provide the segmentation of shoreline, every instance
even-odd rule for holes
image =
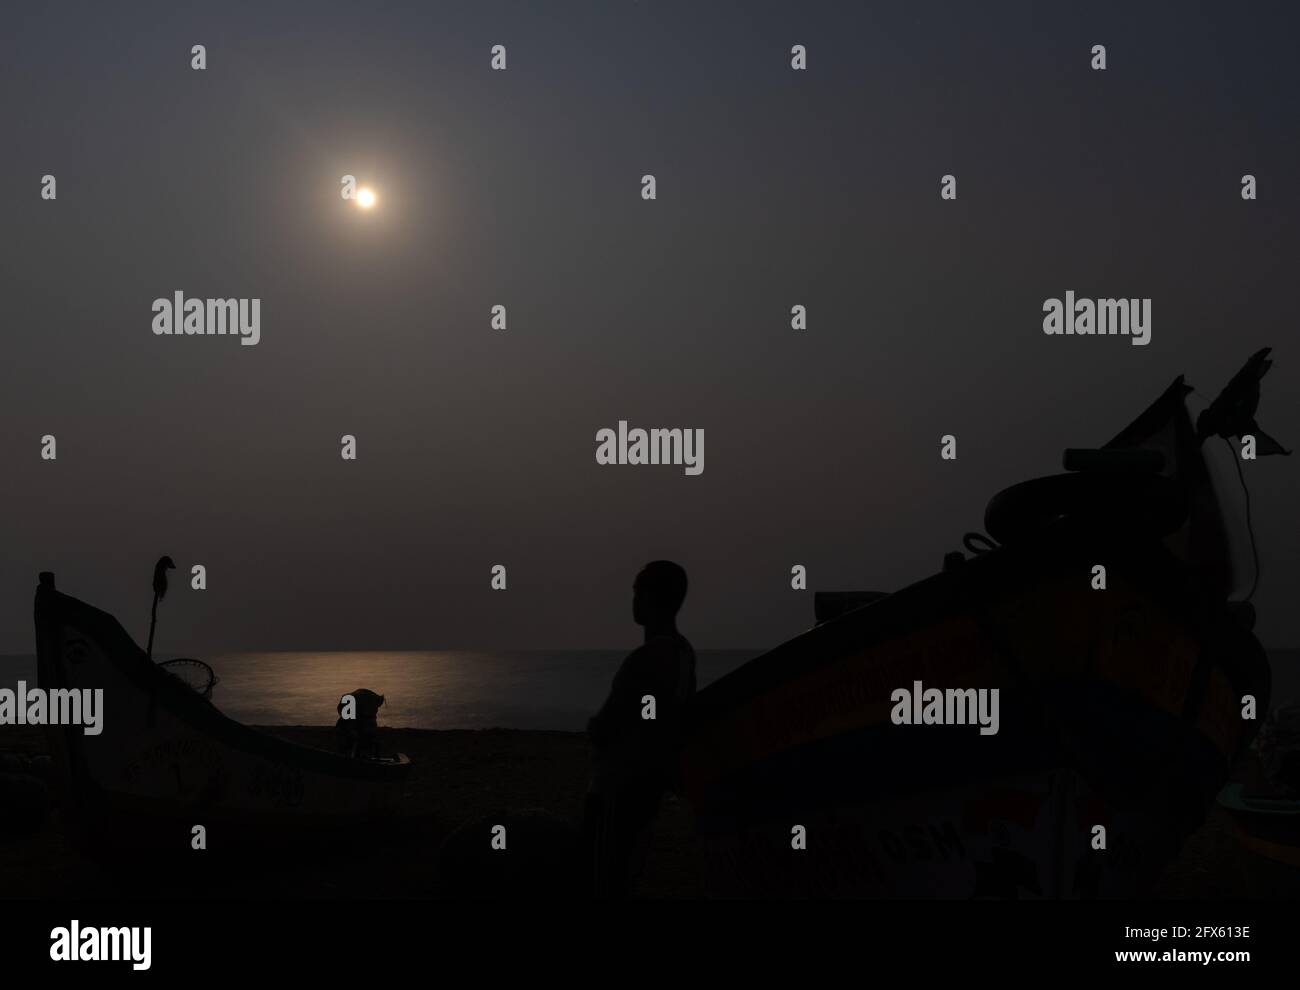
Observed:
[[[441,844],[459,827],[485,817],[532,815],[580,829],[587,786],[588,752],[585,733],[550,730],[484,729],[442,730],[380,728],[383,750],[404,752],[414,764],[398,800],[411,819],[391,833],[321,853],[307,849],[281,857],[212,857],[213,869],[180,876],[171,868],[152,871],[141,863],[104,863],[83,853],[56,803],[42,829],[34,834],[0,834],[0,899],[131,897],[173,898],[435,898],[451,896],[437,870]],[[637,895],[649,897],[702,897],[703,889],[693,862],[692,823],[688,808],[674,797],[665,797],[653,834],[651,852]],[[46,755],[42,727],[0,727],[0,754]],[[333,746],[334,726],[252,726],[296,744],[325,749]]]
[[[439,847],[461,826],[490,816],[531,817],[553,829],[580,828],[587,785],[588,749],[584,733],[551,730],[483,729],[380,729],[384,750],[406,752],[414,766],[398,800],[411,817],[404,828],[326,852],[304,849],[285,856],[213,856],[197,869],[178,869],[175,860],[155,870],[152,863],[97,860],[82,852],[56,803],[43,828],[32,834],[0,834],[0,898],[13,899],[133,897],[151,898],[434,899],[465,894],[450,888],[438,870]],[[1230,816],[1217,805],[1188,840],[1149,895],[1156,899],[1293,898],[1300,893],[1300,870],[1250,853],[1234,838]],[[690,805],[674,796],[666,796],[654,826],[647,861],[635,897],[696,898],[706,895]],[[47,752],[40,727],[0,727],[0,752],[39,756]],[[254,728],[303,746],[331,748],[334,726],[277,725]]]

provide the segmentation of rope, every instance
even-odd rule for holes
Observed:
[[[1260,566],[1256,540],[1253,528],[1250,493],[1244,477],[1244,473],[1241,466],[1239,452],[1234,449],[1230,440],[1224,437],[1224,441],[1230,450],[1243,492],[1245,500],[1246,522],[1249,535],[1253,562],[1253,578],[1250,590],[1244,601],[1250,601],[1257,590],[1260,577]]]

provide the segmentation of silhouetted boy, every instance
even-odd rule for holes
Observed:
[[[687,592],[687,575],[680,566],[669,561],[647,563],[634,582],[633,620],[645,629],[645,643],[626,658],[614,678],[609,697],[587,726],[593,752],[593,769],[586,809],[586,830],[592,858],[593,888],[596,897],[622,897],[630,889],[664,790],[673,786],[681,716],[695,691],[695,654],[690,644],[676,629],[676,615]]]
[[[385,702],[385,697],[367,689],[358,689],[352,692],[355,710],[353,718],[343,718],[344,702],[341,698],[337,710],[340,716],[336,723],[336,738],[340,752],[349,756],[363,758],[377,758],[379,754],[379,739],[377,721],[378,712]]]

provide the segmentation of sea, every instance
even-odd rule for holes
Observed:
[[[201,656],[218,677],[210,700],[233,720],[252,725],[332,725],[337,717],[337,703],[343,694],[365,687],[385,697],[379,724],[399,728],[452,729],[506,728],[536,730],[580,731],[603,702],[627,650],[486,651],[450,650],[443,651],[247,652]],[[755,650],[697,650],[697,685],[703,687],[762,652]],[[35,656],[0,656],[0,687],[13,687],[19,679],[36,686]]]
[[[231,653],[202,657],[218,675],[211,701],[229,717],[250,725],[323,725],[335,722],[338,699],[343,694],[364,687],[386,696],[379,724],[395,727],[435,729],[507,728],[537,730],[581,731],[607,695],[613,677],[627,651],[489,651],[449,650],[437,651]],[[1300,650],[1270,650],[1274,679],[1273,706],[1300,699]],[[761,650],[698,650],[697,681],[701,688],[745,663]],[[36,665],[34,656],[0,656],[0,687],[13,687],[19,679],[36,684]]]

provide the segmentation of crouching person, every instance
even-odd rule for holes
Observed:
[[[378,712],[385,702],[385,697],[367,689],[358,689],[342,697],[337,707],[339,717],[336,723],[336,739],[339,751],[344,755],[360,758],[377,758],[379,754],[379,740],[377,720]]]

